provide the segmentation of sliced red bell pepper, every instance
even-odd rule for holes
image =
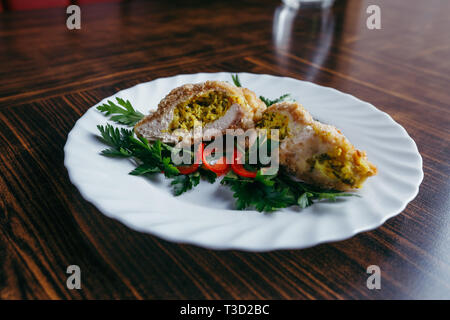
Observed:
[[[178,166],[177,169],[179,170],[180,174],[186,175],[194,172],[198,170],[199,165],[198,163],[196,164],[188,165]]]
[[[209,170],[213,172],[218,176],[220,176],[229,171],[229,163],[228,165],[226,159],[227,161],[226,156],[224,156],[220,157],[215,163],[212,163],[207,160],[207,157],[210,156],[213,151],[215,151],[214,149],[210,149],[204,152],[203,151],[202,159],[203,165]]]
[[[245,168],[241,160],[243,157],[242,153],[236,149],[235,148],[233,163],[232,161],[231,167],[234,172],[240,176],[250,178],[255,178],[257,174],[257,171],[250,171]]]
[[[194,172],[198,170],[200,163],[200,159],[202,159],[204,145],[205,144],[201,143],[198,148],[196,155],[194,158],[194,163],[190,165],[185,165],[177,166],[178,171],[179,169],[180,174],[182,174],[186,175]]]

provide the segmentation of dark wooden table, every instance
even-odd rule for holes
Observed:
[[[367,299],[450,298],[450,186],[449,182],[450,32],[450,1],[339,1],[329,13],[309,7],[292,14],[278,0],[199,2],[198,1],[140,2],[88,5],[82,7],[81,30],[67,30],[65,9],[0,13],[0,299],[64,298],[213,299],[221,298],[330,299]],[[377,229],[338,243],[320,245],[309,249],[255,253],[210,250],[167,242],[153,236],[136,232],[105,216],[83,198],[69,180],[63,162],[66,137],[79,117],[90,107],[103,98],[141,82],[176,74],[220,71],[266,73],[307,80],[343,91],[370,102],[390,115],[405,128],[416,142],[423,157],[425,177],[418,195],[403,212]],[[72,264],[80,265],[82,272],[82,290],[66,289],[66,267]],[[378,4],[381,9],[382,30],[369,30],[366,26],[368,4]],[[379,265],[382,273],[382,290],[368,290],[366,267],[373,264]]]

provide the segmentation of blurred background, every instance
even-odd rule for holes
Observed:
[[[14,56],[14,60],[2,66],[1,75],[20,75],[28,79],[30,83],[14,90],[20,92],[41,86],[32,72],[39,70],[39,77],[47,80],[46,86],[66,83],[69,79],[61,78],[60,73],[73,72],[72,81],[86,78],[77,64],[86,59],[96,59],[95,65],[90,67],[89,73],[101,76],[125,70],[130,67],[141,68],[181,57],[186,60],[198,58],[201,62],[191,71],[196,72],[212,61],[207,56],[214,56],[222,61],[213,71],[260,71],[257,67],[270,65],[270,73],[295,74],[291,71],[300,71],[304,80],[329,82],[319,70],[323,67],[382,86],[375,74],[379,71],[376,67],[363,65],[365,60],[375,59],[377,64],[383,65],[383,61],[388,59],[398,65],[419,65],[429,70],[450,70],[449,63],[437,62],[439,58],[449,53],[449,49],[441,43],[436,30],[450,30],[450,20],[442,13],[450,11],[450,0],[414,1],[414,5],[408,5],[409,1],[358,0],[316,1],[312,0],[212,1],[192,0],[188,1],[90,0],[0,0],[3,11],[0,15],[0,55]],[[66,26],[66,7],[72,3],[81,6],[81,30],[68,30]],[[366,25],[368,5],[378,5],[381,9],[382,28],[378,30],[369,30]],[[411,81],[416,81],[409,76],[408,82],[396,81],[392,87],[411,88]],[[242,59],[236,67],[229,64],[232,56]],[[188,60],[181,64],[187,68]],[[426,96],[428,91],[423,89],[422,94]]]

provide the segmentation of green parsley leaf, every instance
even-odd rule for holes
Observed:
[[[186,175],[179,175],[175,177],[171,183],[173,187],[173,191],[175,196],[178,196],[187,191],[191,189],[195,186],[199,184],[200,180],[200,174],[197,172],[194,173]]]
[[[164,174],[167,177],[171,177],[175,176],[179,174],[179,170],[171,163],[171,159],[170,157],[166,157],[162,159],[162,163]]]
[[[268,107],[276,103],[284,101],[291,101],[293,100],[290,94],[288,93],[287,93],[273,100],[266,98],[262,96],[260,96],[260,98],[266,105]]]
[[[238,87],[242,87],[242,86],[239,79],[238,74],[234,74],[236,75],[231,75],[234,85]]]
[[[263,175],[261,169],[257,171],[257,176],[256,174],[255,180],[266,186],[272,187],[275,183],[275,180],[272,180],[277,176],[275,175]]]
[[[150,174],[155,173],[159,173],[161,172],[159,168],[146,164],[141,164],[129,173],[131,175],[135,175],[137,176]]]
[[[338,197],[342,197],[355,196],[359,197],[361,196],[357,194],[347,193],[341,193],[343,192],[337,193],[322,192],[317,194],[317,198],[320,200],[325,199],[335,202],[336,201]]]
[[[131,154],[128,149],[129,145],[129,139],[133,134],[132,130],[114,128],[114,127],[109,124],[105,126],[98,125],[97,127],[101,134],[102,141],[112,147],[109,149],[102,150],[102,154],[109,157],[130,157]]]
[[[275,179],[277,180],[280,185],[283,185],[291,191],[297,199],[297,203],[301,208],[305,208],[313,204],[315,200],[323,200],[336,201],[338,197],[359,196],[358,194],[350,193],[344,193],[336,190],[332,190],[326,189],[321,188],[307,184],[301,181],[295,180],[284,170],[280,170],[278,174]]]
[[[110,157],[133,157],[141,163],[137,168],[129,173],[133,175],[140,175],[148,173],[159,172],[163,171],[166,177],[171,177],[180,174],[178,170],[171,162],[169,147],[158,140],[151,144],[148,140],[142,137],[134,138],[132,130],[115,128],[108,124],[105,126],[97,126],[105,143],[111,146],[111,148],[102,151],[101,154]]]
[[[110,119],[116,123],[123,124],[129,126],[133,126],[143,118],[145,117],[141,112],[137,111],[132,107],[131,103],[127,99],[126,101],[120,98],[116,98],[118,105],[109,100],[108,100],[106,104],[101,105],[97,107],[98,110],[105,113],[106,117],[107,116],[111,115]]]
[[[298,199],[297,202],[300,207],[301,208],[305,208],[313,204],[312,198],[313,194],[308,192],[304,192]]]
[[[236,197],[236,209],[241,210],[248,208],[254,208],[259,211],[270,212],[274,211],[278,209],[287,207],[295,203],[295,200],[288,188],[280,188],[274,183],[266,183],[272,179],[265,179],[260,176],[259,180],[254,179],[242,178],[231,172],[225,176],[221,182],[221,184],[229,186],[234,193],[233,197]]]
[[[200,167],[198,171],[200,173],[201,177],[205,179],[207,181],[212,184],[216,181],[217,177],[216,173],[212,171],[205,169],[202,167]]]

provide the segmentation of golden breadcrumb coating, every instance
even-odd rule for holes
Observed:
[[[280,135],[280,163],[285,166],[300,179],[312,184],[327,188],[344,191],[359,188],[367,178],[376,174],[377,170],[375,166],[368,161],[365,152],[356,149],[340,131],[333,126],[324,124],[314,120],[306,109],[296,102],[281,102],[268,107],[264,113],[270,114],[270,117],[263,117],[260,123],[257,123],[257,127],[268,129],[272,128],[283,129],[283,122],[278,119],[287,119],[287,126],[284,137]]]
[[[151,140],[160,139],[167,142],[174,142],[175,140],[170,135],[173,130],[178,128],[190,130],[196,121],[202,121],[203,126],[209,122],[218,121],[230,109],[231,105],[238,105],[239,109],[230,119],[233,118],[228,124],[224,122],[224,126],[223,130],[240,128],[245,130],[254,127],[254,122],[260,119],[262,113],[266,107],[264,103],[249,89],[237,87],[226,82],[220,81],[207,81],[203,83],[191,84],[183,85],[172,90],[159,104],[157,110],[152,112],[138,123],[136,124],[135,129],[137,134]],[[207,104],[210,99],[211,105]],[[221,100],[225,100],[222,104]]]

